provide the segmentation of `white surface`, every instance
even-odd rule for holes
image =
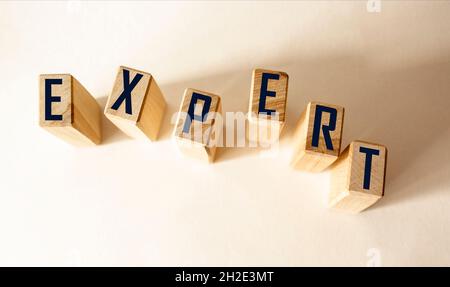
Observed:
[[[30,3],[1,1],[0,6],[0,95],[1,99],[0,204],[0,265],[318,265],[347,265],[364,266],[374,260],[373,251],[378,252],[382,265],[450,265],[450,160],[449,101],[450,85],[450,3],[425,1],[400,2],[382,1],[381,13],[367,13],[365,1],[258,3],[228,2],[112,3],[56,2]],[[90,149],[73,148],[38,127],[38,74],[70,72],[103,104],[111,89],[118,65],[125,65],[148,71],[156,77],[170,106],[164,122],[162,139],[156,143],[129,140],[104,118],[105,145]],[[257,151],[227,149],[221,153],[216,164],[208,166],[180,157],[170,139],[170,114],[177,109],[184,89],[189,86],[222,95],[224,111],[246,111],[252,71],[255,66],[286,71],[290,76],[288,103],[288,125],[279,155],[273,158],[261,157]],[[290,153],[289,135],[308,100],[319,100],[346,106],[343,146],[353,139],[363,139],[385,144],[389,150],[386,195],[376,206],[357,216],[336,213],[325,208],[325,199],[329,186],[328,173],[313,175],[292,171],[288,165]]]

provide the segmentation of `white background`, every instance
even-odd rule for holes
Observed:
[[[1,131],[0,168],[0,265],[255,265],[259,266],[338,265],[364,266],[376,262],[382,265],[450,265],[450,112],[450,3],[426,1],[382,1],[380,13],[368,13],[365,1],[271,2],[115,2],[2,2],[0,6],[0,127]],[[126,137],[107,120],[103,120],[104,144],[88,149],[74,148],[38,127],[38,75],[42,73],[71,73],[96,97],[102,107],[111,89],[119,64],[151,72],[160,85],[169,106],[158,142],[132,140]],[[214,165],[207,165],[181,157],[170,138],[172,127],[169,117],[178,107],[185,87],[197,88],[222,95],[224,111],[247,111],[252,69],[258,67],[286,71],[290,76],[287,121],[280,152],[276,157],[265,157],[256,149],[223,149]],[[310,99],[342,105],[346,108],[343,148],[352,140],[359,139],[385,144],[389,150],[385,198],[361,215],[347,215],[326,209],[325,201],[329,186],[329,173],[309,174],[291,170],[288,164],[291,154],[290,136],[300,114]]]

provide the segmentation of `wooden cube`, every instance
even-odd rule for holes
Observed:
[[[221,115],[221,98],[213,94],[193,89],[186,89],[183,97],[175,127],[174,137],[179,148],[182,153],[188,156],[196,158],[209,163],[213,162],[216,154],[217,146],[221,138],[223,123]]]
[[[85,88],[70,74],[42,74],[39,79],[40,85],[40,118],[39,122],[40,126],[68,142],[78,146],[95,145],[101,143],[101,110],[97,102]]]
[[[121,66],[118,71],[112,91],[108,99],[104,112],[107,118],[111,120],[118,128],[131,137],[136,138],[147,138],[153,141],[157,139],[163,118],[166,103],[162,93],[155,80],[151,74],[141,71]]]
[[[378,144],[374,144],[361,141],[353,141],[343,152],[337,161],[332,165],[331,172],[331,191],[329,194],[329,206],[336,209],[347,211],[353,213],[357,213],[369,207],[379,200],[384,194],[385,173],[386,169],[387,151],[386,147]]]
[[[316,102],[310,102],[305,110],[302,114],[296,128],[294,135],[294,152],[291,164],[294,168],[305,171],[312,172],[319,172],[324,170],[337,160],[340,152],[344,114],[344,108],[339,106]]]
[[[287,74],[283,72],[260,69],[255,69],[253,72],[249,107],[249,111],[247,119],[247,137],[249,141],[261,144],[268,143],[278,140],[280,134],[285,124],[286,106],[288,89],[288,82],[289,78]]]

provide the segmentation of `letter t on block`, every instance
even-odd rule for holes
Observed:
[[[249,111],[247,119],[248,124],[247,131],[247,137],[250,142],[257,143],[262,145],[272,143],[278,140],[282,129],[285,123],[286,106],[288,89],[288,82],[289,78],[287,74],[283,72],[259,69],[254,69],[253,73],[250,96]]]
[[[344,108],[339,106],[329,104],[314,102],[310,102],[305,110],[302,114],[296,128],[294,136],[294,155],[291,164],[294,168],[311,172],[318,172],[322,171],[331,165],[338,158],[340,151],[342,132],[343,128]]]
[[[359,141],[353,141],[343,152],[337,161],[331,166],[331,191],[329,195],[329,206],[336,209],[347,211],[353,213],[357,213],[369,207],[379,200],[384,194],[384,188],[387,152],[386,147],[376,144]]]
[[[119,69],[111,94],[108,99],[104,112],[106,117],[112,121],[118,128],[131,137],[136,138],[148,138],[153,141],[157,139],[163,117],[166,104],[165,100],[154,78],[151,74],[122,66]]]
[[[101,110],[96,101],[88,91],[70,74],[45,74],[40,76],[39,80],[40,84],[40,113],[39,125],[51,133],[76,146],[87,146],[100,144],[101,140]]]
[[[178,115],[175,128],[174,137],[178,147],[183,154],[210,163],[214,161],[216,150],[222,135],[223,121],[221,115],[221,100],[219,96],[210,93],[192,89],[186,89],[183,98]]]

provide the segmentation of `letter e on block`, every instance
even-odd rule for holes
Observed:
[[[384,194],[385,173],[386,169],[387,151],[385,146],[359,141],[353,141],[342,153],[338,160],[331,166],[331,189],[328,202],[330,207],[352,213],[357,213],[362,211],[377,202]]]
[[[255,69],[253,72],[250,96],[249,111],[247,120],[248,124],[247,133],[247,137],[249,141],[261,144],[270,143],[277,141],[285,123],[286,107],[288,88],[288,82],[289,78],[287,74],[283,72],[260,69]]]
[[[174,135],[177,145],[182,153],[209,163],[213,162],[215,157],[216,151],[222,134],[223,122],[221,115],[221,97],[210,93],[192,89],[186,89],[183,98],[178,115],[175,128]]]
[[[105,116],[127,135],[134,138],[147,138],[153,141],[157,139],[162,121],[166,104],[164,97],[154,78],[151,74],[137,70],[121,66],[118,71],[112,91],[108,99],[104,112]]]
[[[49,132],[76,146],[86,146],[100,144],[101,140],[101,111],[96,101],[86,89],[70,74],[44,74],[39,76],[40,88],[40,117],[39,124]]]
[[[344,114],[344,108],[339,106],[316,102],[310,102],[305,110],[302,114],[296,128],[294,136],[294,152],[291,164],[294,168],[305,171],[314,172],[319,172],[324,170],[337,160],[340,152]]]

